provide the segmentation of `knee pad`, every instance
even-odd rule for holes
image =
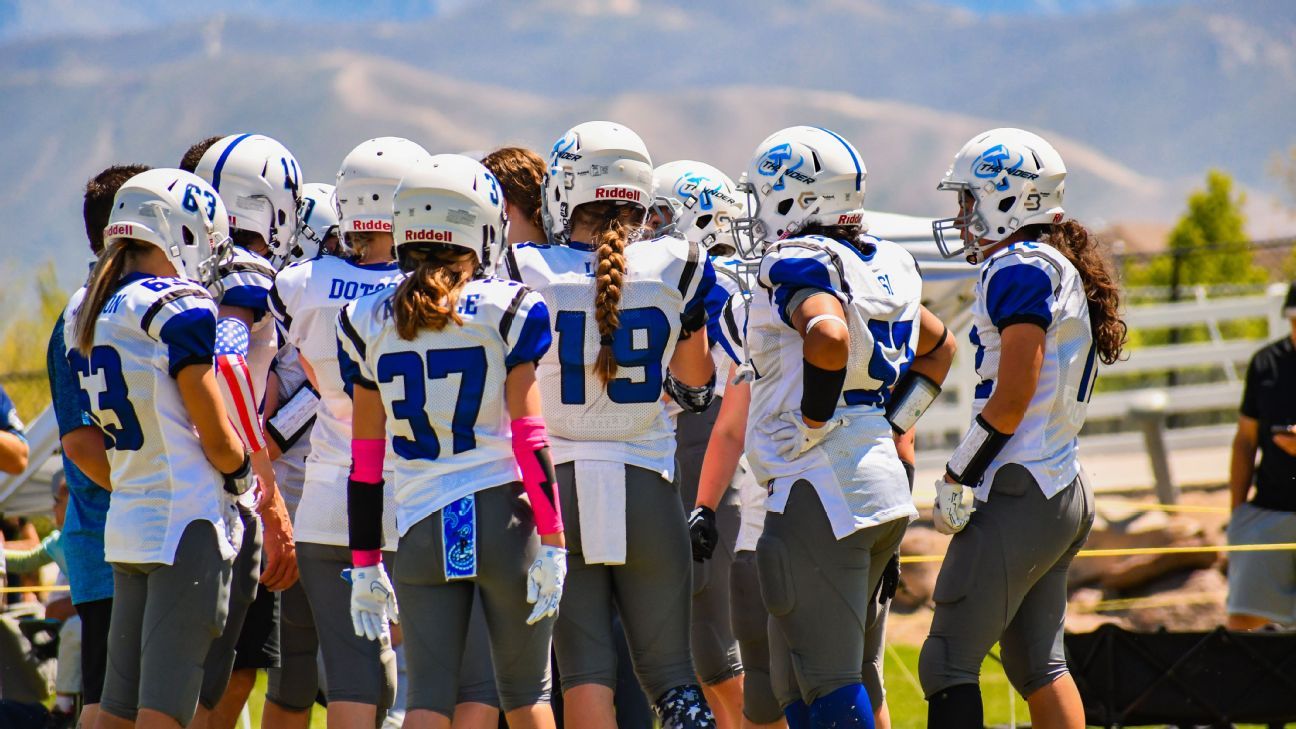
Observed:
[[[808,705],[803,700],[796,700],[784,708],[783,712],[787,722],[789,729],[810,729],[811,725],[810,710]]]
[[[709,706],[706,702],[698,685],[692,684],[670,689],[656,701],[654,707],[664,729],[716,729],[715,719]]]
[[[932,729],[983,729],[983,710],[979,685],[975,684],[959,684],[942,690],[928,697],[928,726]]]
[[[873,709],[866,688],[861,684],[851,684],[837,689],[813,702],[809,707],[809,714],[811,725],[817,727],[861,727],[867,729],[874,729]]]

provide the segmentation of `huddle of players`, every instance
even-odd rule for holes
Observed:
[[[908,251],[864,232],[865,165],[853,145],[829,130],[792,126],[763,140],[738,185],[712,166],[684,160],[654,168],[642,139],[621,124],[588,121],[562,135],[546,160],[512,147],[476,160],[389,136],[365,141],[344,158],[334,186],[307,184],[293,155],[277,141],[249,133],[204,141],[186,154],[187,168],[145,170],[120,185],[104,229],[105,252],[66,310],[66,351],[90,415],[105,435],[113,492],[104,539],[116,583],[99,726],[215,726],[233,720],[257,667],[270,667],[265,726],[303,726],[322,686],[331,728],[381,724],[396,691],[394,642],[404,648],[406,727],[493,726],[497,707],[513,727],[552,727],[550,653],[556,654],[567,726],[614,727],[619,618],[639,682],[664,727],[888,725],[880,669],[887,603],[897,584],[899,540],[912,518],[912,427],[939,392],[955,347],[942,323],[921,305],[921,273]],[[1079,705],[1060,653],[1066,567],[1093,520],[1074,445],[1097,364],[1116,357],[1089,305],[1105,271],[1075,245],[1084,228],[1063,219],[1063,161],[1046,141],[1017,129],[980,134],[960,151],[940,187],[959,193],[959,215],[935,224],[942,251],[982,266],[974,310],[978,414],[937,487],[936,526],[956,536],[937,590],[937,617],[921,663],[933,726],[980,726],[979,665],[993,643],[1003,640],[1006,668],[1042,725],[1073,726]],[[993,553],[1009,535],[1036,558]],[[999,559],[998,585],[967,587],[976,574],[991,575]]]

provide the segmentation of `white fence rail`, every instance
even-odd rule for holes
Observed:
[[[1087,413],[1090,421],[1127,418],[1132,405],[1152,398],[1164,401],[1166,414],[1183,414],[1236,407],[1241,398],[1246,363],[1258,348],[1290,331],[1281,311],[1286,286],[1274,286],[1263,295],[1211,299],[1205,289],[1197,288],[1189,301],[1131,306],[1124,316],[1131,332],[1172,327],[1205,326],[1210,335],[1208,341],[1133,348],[1124,360],[1099,368],[1099,377],[1161,372],[1192,367],[1214,367],[1222,370],[1224,381],[1202,384],[1188,384],[1171,387],[1148,387],[1093,394]],[[961,436],[970,421],[973,391],[978,380],[972,368],[973,349],[964,330],[959,333],[960,348],[943,393],[918,425],[919,438],[925,443],[939,443]],[[1136,433],[1119,433],[1081,438],[1086,453],[1127,452],[1142,445]],[[1218,425],[1172,431],[1167,443],[1171,450],[1217,440],[1225,430]],[[1224,339],[1221,326],[1233,321],[1263,319],[1267,324],[1264,337],[1254,339]]]

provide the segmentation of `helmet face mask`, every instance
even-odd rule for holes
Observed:
[[[704,247],[708,252],[716,254],[731,253],[734,248],[732,240],[733,221],[743,215],[744,201],[732,180],[720,170],[708,164],[689,160],[682,160],[661,165],[654,172],[654,210],[665,223],[651,233],[655,236],[677,234]]]
[[[312,259],[322,255],[334,255],[340,252],[339,228],[334,197],[334,185],[319,183],[308,183],[303,186],[298,212],[300,223],[300,233],[285,263]],[[338,242],[334,250],[328,250],[323,246],[330,236],[337,238]]]
[[[960,210],[958,216],[932,221],[933,236],[943,256],[947,258],[963,257],[975,265],[984,261],[991,250],[1022,228],[1033,225],[1062,223],[1066,215],[1062,205],[1065,188],[1066,168],[1059,154],[1047,141],[1032,133],[1019,129],[1001,128],[988,131],[973,138],[959,151],[938,186],[938,190],[958,192]],[[949,231],[959,231],[959,247],[954,247]]]

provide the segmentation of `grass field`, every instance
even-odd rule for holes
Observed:
[[[888,650],[885,672],[893,729],[921,728],[926,726],[926,705],[917,681],[918,646],[898,645]],[[1010,694],[1011,690],[999,664],[988,658],[982,672],[982,689],[985,706],[986,725],[1008,725],[1015,711],[1016,721],[1024,723],[1028,718],[1026,704],[1014,693]],[[265,674],[261,672],[249,703],[253,729],[259,727],[266,685]],[[325,729],[324,709],[317,706],[313,711],[311,729]]]

